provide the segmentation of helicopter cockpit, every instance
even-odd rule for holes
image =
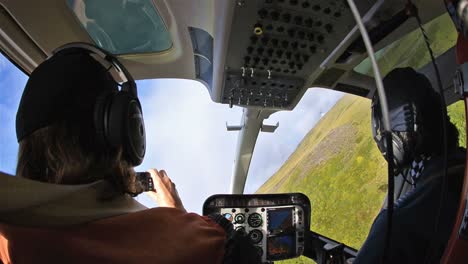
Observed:
[[[451,6],[467,1],[347,0],[241,0],[165,1],[143,0],[50,0],[44,1],[0,0],[0,50],[5,57],[28,76],[43,62],[60,52],[56,49],[65,45],[95,45],[97,49],[92,56],[102,56],[106,61],[110,56],[100,53],[101,49],[116,57],[124,67],[115,66],[112,77],[120,83],[130,83],[129,74],[136,80],[172,78],[198,81],[207,91],[211,100],[228,108],[237,107],[243,109],[240,124],[226,124],[226,131],[238,131],[237,144],[231,180],[228,194],[218,194],[208,197],[203,205],[203,216],[220,215],[227,220],[234,230],[248,237],[263,264],[304,256],[320,263],[352,263],[359,250],[310,229],[314,219],[314,205],[306,195],[296,192],[276,194],[244,194],[255,146],[261,132],[274,133],[280,124],[266,124],[265,120],[276,113],[294,110],[308,90],[318,87],[370,99],[381,94],[382,78],[372,60],[382,55],[399,41],[411,34],[426,34],[422,27],[440,16],[457,14],[460,21],[465,15],[465,6]],[[115,208],[100,205],[91,199],[84,199],[84,194],[94,198],[98,189],[107,188],[100,183],[72,186],[53,186],[49,184],[26,181],[0,173],[0,222],[20,225],[36,217],[35,213],[49,211],[48,207],[38,207],[37,211],[17,214],[18,210],[28,210],[47,200],[59,200],[66,195],[53,217],[65,222],[58,224],[48,218],[37,217],[35,226],[66,226],[140,211],[144,208],[134,200],[122,199]],[[468,100],[468,88],[464,80],[468,74],[468,65],[460,62],[460,51],[468,47],[459,37],[458,42],[439,53],[431,61],[429,56],[415,69],[427,77],[433,87],[439,87],[445,106]],[[468,177],[466,173],[456,220],[441,263],[464,263],[468,258],[468,211],[467,207]],[[393,208],[393,203],[410,190],[406,178],[389,176],[388,195],[383,207]],[[146,173],[138,173],[138,193],[155,190],[151,177]],[[401,60],[382,69],[382,74],[387,74],[392,68],[406,66]],[[69,202],[76,211],[70,212],[62,207],[64,201]],[[436,40],[430,40],[424,35],[429,51]],[[137,97],[136,87],[126,88],[132,93]],[[35,195],[29,195],[31,189],[38,190]],[[138,156],[140,165],[144,154]],[[383,59],[379,67],[388,62]],[[83,198],[85,203],[75,202]]]

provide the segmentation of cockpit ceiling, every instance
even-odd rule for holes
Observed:
[[[370,95],[373,78],[353,74],[352,69],[366,57],[366,52],[351,47],[360,37],[346,0],[203,0],[197,1],[175,0],[158,1],[146,0],[152,2],[170,34],[172,45],[168,50],[156,53],[144,53],[118,56],[136,79],[175,78],[198,80],[206,85],[213,101],[232,105],[276,111],[293,109],[309,87],[323,87],[365,96]],[[30,72],[56,48],[66,43],[79,41],[93,43],[92,39],[67,5],[67,0],[47,0],[39,1],[17,0],[0,0],[0,49],[26,71]],[[368,27],[373,31],[383,21],[392,17],[403,9],[407,0],[354,0],[362,16],[369,15]],[[445,11],[443,2],[439,0],[412,0],[419,8],[423,22],[429,21]],[[409,20],[375,43],[376,50],[392,43],[418,26]],[[346,53],[346,59],[339,60]]]
[[[354,66],[366,57],[365,49],[355,53],[351,59],[344,61],[339,61],[340,56],[356,42],[360,41],[360,34],[355,28],[356,24],[346,0],[264,0],[246,1],[238,0],[235,8],[227,53],[221,103],[252,108],[264,108],[272,110],[292,110],[309,87],[324,87],[367,97],[371,91],[368,87],[361,87],[347,83],[339,83],[340,79],[346,78]],[[363,17],[369,12],[373,15],[368,27],[373,28],[380,23],[391,18],[405,8],[406,1],[381,1],[354,1]],[[435,1],[419,1],[412,1],[420,8],[423,21],[430,19],[443,12],[443,3],[436,4]],[[390,43],[415,28],[416,24],[406,23],[402,24],[374,43],[377,47],[385,43]]]
[[[355,25],[353,17],[346,2],[342,0],[319,1],[277,0],[258,0],[256,1],[239,1],[235,11],[228,50],[227,63],[228,70],[225,76],[225,82],[223,94],[223,103],[245,106],[262,107],[281,109],[288,109],[299,94],[311,72],[318,67],[328,55],[343,39]],[[361,13],[365,13],[372,5],[372,1],[364,1],[365,5],[360,6]]]

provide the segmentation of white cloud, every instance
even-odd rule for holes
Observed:
[[[229,192],[230,183],[238,133],[226,131],[225,122],[236,124],[240,122],[242,112],[240,108],[231,109],[226,105],[217,104],[212,102],[205,87],[196,82],[184,80],[154,80],[139,83],[139,91],[145,118],[147,133],[147,154],[144,162],[137,170],[144,170],[150,168],[165,169],[176,184],[186,208],[190,211],[200,213],[204,200],[212,194]],[[339,93],[314,88],[307,93],[293,112],[281,112],[273,115],[265,122],[272,123],[280,122],[280,126],[274,134],[261,133],[254,154],[245,192],[253,192],[280,167],[293,151],[304,136],[320,118],[320,112],[326,112],[340,97]],[[138,199],[147,205],[154,205],[146,196],[142,195]]]

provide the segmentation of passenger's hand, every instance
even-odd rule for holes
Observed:
[[[175,185],[167,175],[167,173],[163,170],[150,169],[148,171],[153,179],[155,191],[146,192],[148,195],[155,200],[160,207],[167,207],[176,208],[181,210],[186,211],[179,196]]]

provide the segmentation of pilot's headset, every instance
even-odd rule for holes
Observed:
[[[424,152],[424,144],[430,143],[424,133],[424,128],[422,103],[423,97],[427,97],[423,93],[430,93],[430,90],[426,90],[421,86],[428,86],[432,91],[432,88],[426,77],[409,68],[394,69],[384,79],[384,86],[386,93],[388,102],[394,160],[394,175],[398,175],[404,168],[409,166],[416,156]],[[383,134],[384,129],[381,110],[378,96],[376,93],[372,100],[372,111],[371,115],[373,136],[381,153],[386,159],[387,147],[385,138]]]
[[[145,155],[146,149],[146,139],[144,123],[141,105],[138,98],[136,84],[133,78],[121,62],[114,56],[102,49],[87,43],[69,43],[54,50],[52,56],[65,56],[68,54],[82,53],[87,54],[104,66],[121,89],[118,91],[108,92],[110,91],[103,92],[96,100],[94,107],[94,126],[97,138],[103,146],[114,148],[122,147],[124,159],[133,166],[137,166],[141,164]]]

